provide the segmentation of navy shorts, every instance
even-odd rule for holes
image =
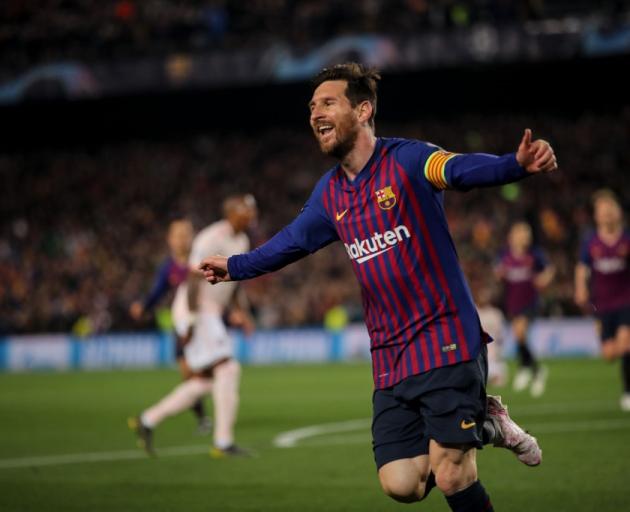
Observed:
[[[600,329],[600,338],[603,343],[612,340],[616,335],[617,331],[620,326],[630,326],[630,307],[626,307],[611,311],[598,314],[597,317]]]
[[[486,412],[487,349],[484,344],[477,359],[431,370],[425,373],[409,377],[392,387],[376,390],[373,395],[373,415],[372,428],[374,456],[377,468],[395,460],[414,457],[428,453],[430,439],[446,444],[468,444],[482,449],[482,430]]]

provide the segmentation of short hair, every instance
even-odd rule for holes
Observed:
[[[592,204],[595,205],[598,201],[603,200],[610,200],[620,206],[620,203],[618,198],[614,191],[608,188],[603,188],[594,192],[592,196]]]
[[[342,80],[347,82],[347,87],[345,93],[353,108],[363,101],[369,101],[372,106],[372,114],[368,122],[373,130],[375,126],[374,120],[377,108],[377,83],[382,77],[376,69],[354,62],[346,62],[348,63],[338,64],[330,68],[325,68],[321,71],[313,78],[312,83],[313,91],[324,82]]]
[[[243,207],[251,209],[256,209],[256,200],[252,194],[241,194],[239,195],[232,195],[228,197],[223,201],[222,208],[224,217],[227,217],[231,212]]]

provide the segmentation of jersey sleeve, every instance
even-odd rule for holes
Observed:
[[[143,307],[145,311],[151,310],[168,291],[170,287],[168,277],[170,262],[168,258],[159,268],[154,280],[151,290],[143,303]]]
[[[241,280],[248,279],[277,270],[314,252],[339,239],[335,229],[323,206],[322,199],[323,188],[328,179],[321,179],[306,204],[296,218],[268,241],[250,252],[233,256],[228,259],[228,271],[232,280]]]
[[[590,244],[590,236],[582,241],[580,248],[579,255],[579,262],[580,262],[590,267],[593,263],[589,248]]]
[[[517,163],[515,152],[501,156],[481,153],[457,154],[437,148],[424,160],[423,169],[424,177],[436,188],[440,190],[451,189],[462,191],[467,191],[474,188],[495,186],[515,182],[529,176],[528,172]]]
[[[535,272],[539,273],[545,270],[549,265],[549,261],[545,253],[539,248],[535,248],[533,252],[534,260],[534,268]]]

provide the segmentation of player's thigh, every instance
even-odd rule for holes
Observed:
[[[523,314],[524,315],[518,315],[513,318],[511,322],[512,330],[515,337],[519,342],[526,338],[527,332],[529,325],[529,320],[528,316]]]
[[[425,434],[424,424],[419,407],[415,407],[396,398],[392,388],[376,390],[373,395],[373,414],[372,429],[374,458],[378,470],[392,462],[407,459],[413,459],[419,456],[428,454],[428,439]]]
[[[384,492],[398,501],[407,502],[417,501],[423,498],[425,494],[425,486],[430,473],[429,455],[420,455],[415,457],[394,460],[383,465],[378,471],[378,475],[381,486]]]
[[[432,439],[429,446],[429,463],[435,475],[437,487],[445,494],[449,495],[466,488],[477,480],[476,449],[472,444],[448,444],[440,443]]]

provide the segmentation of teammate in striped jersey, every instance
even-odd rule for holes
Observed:
[[[457,155],[422,141],[393,138],[376,138],[374,130],[377,73],[351,62],[323,70],[314,81],[315,88],[309,105],[311,127],[322,151],[340,162],[319,180],[309,200],[295,220],[258,249],[231,257],[209,256],[199,264],[208,283],[252,278],[278,269],[338,240],[343,242],[362,290],[366,322],[370,333],[375,391],[373,397],[373,446],[380,482],[386,494],[401,502],[420,501],[435,484],[444,493],[452,511],[492,511],[491,501],[477,478],[475,451],[486,441],[512,449],[521,461],[534,466],[542,460],[537,442],[513,422],[497,398],[485,396],[487,335],[483,332],[448,229],[443,206],[443,190],[451,188],[461,190],[512,182],[533,174],[556,170],[556,159],[548,142],[532,139],[531,131],[526,129],[517,152],[498,157],[484,154]]]
[[[586,239],[581,247],[580,258],[575,270],[575,299],[578,305],[586,309],[590,306],[594,310],[599,324],[603,357],[610,361],[620,358],[622,368],[623,392],[620,402],[621,410],[630,411],[630,230],[624,229],[623,214],[620,203],[612,191],[603,189],[596,192],[593,201],[596,232]]]
[[[516,341],[519,367],[513,381],[514,391],[522,391],[529,387],[533,397],[540,397],[545,391],[548,370],[538,362],[527,342],[530,321],[537,315],[539,304],[539,292],[547,287],[553,278],[555,270],[541,250],[532,245],[532,229],[526,222],[519,221],[514,223],[510,228],[508,236],[508,247],[501,255],[495,270],[503,285],[503,309],[510,322],[512,331]]]

